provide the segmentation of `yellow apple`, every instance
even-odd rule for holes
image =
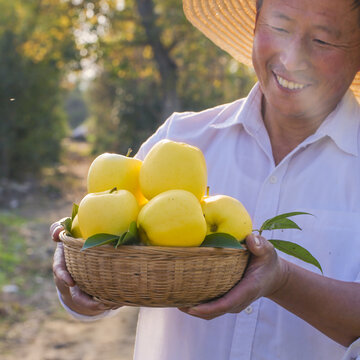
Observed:
[[[141,240],[151,245],[164,246],[176,246],[180,247],[199,246],[203,241],[206,234],[206,224],[200,203],[196,197],[190,192],[183,190],[168,190],[152,198],[140,211],[138,218],[138,225]]]
[[[164,139],[155,144],[144,159],[140,172],[140,183],[141,191],[147,199],[151,199],[155,196],[167,190],[178,189],[186,190],[194,194],[200,200],[205,193],[207,182],[207,175],[206,162],[203,154],[199,148],[183,143]]]
[[[81,230],[80,229],[78,219],[78,215],[76,215],[73,220],[72,222],[71,229],[71,235],[75,238],[82,238]]]
[[[119,190],[115,191],[107,191],[87,194],[80,202],[78,210],[78,218],[80,230],[84,239],[99,233],[105,233],[115,235],[120,235],[127,231],[131,223],[137,220],[139,210],[139,206],[135,197],[132,193],[126,190]]]
[[[207,234],[218,233],[226,233],[234,236],[239,242],[252,232],[252,220],[246,209],[240,201],[232,197],[225,195],[215,195],[213,196],[207,196],[202,199],[201,203],[204,215],[207,225]]]
[[[92,193],[106,191],[114,188],[127,190],[134,194],[140,206],[146,201],[140,190],[139,181],[139,174],[142,164],[141,160],[113,153],[103,153],[94,159],[88,171],[87,180],[87,185],[88,193]]]

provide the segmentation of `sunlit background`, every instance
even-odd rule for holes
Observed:
[[[89,164],[96,155],[106,151],[125,154],[130,147],[134,154],[141,143],[174,111],[196,111],[234,100],[247,94],[255,80],[253,72],[234,61],[190,25],[184,17],[180,0],[103,0],[97,1],[71,0],[0,0],[0,358],[4,360],[27,359],[31,360],[74,359],[131,360],[137,309],[127,308],[114,319],[93,323],[80,323],[71,319],[59,306],[52,279],[52,257],[54,246],[49,237],[49,225],[59,218],[70,215],[73,201],[78,203],[85,194],[86,175]]]

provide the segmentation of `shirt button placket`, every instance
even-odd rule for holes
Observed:
[[[253,341],[253,336],[255,332],[256,324],[257,320],[259,303],[262,300],[257,300],[249,306],[245,308],[242,312],[237,315],[236,320],[233,336],[233,340],[230,355],[229,360],[236,360],[240,359],[245,360],[251,360],[251,352]]]
[[[254,229],[259,229],[264,221],[269,218],[277,215],[281,189],[282,180],[288,166],[288,162],[286,162],[277,167],[265,180],[259,193],[253,217]],[[235,325],[233,341],[230,357],[230,360],[241,359],[251,360],[251,351],[254,338],[258,315],[259,308],[261,305],[261,298],[245,308],[237,317],[237,320]],[[247,339],[249,340],[245,343],[236,340],[237,339]],[[243,336],[242,331],[246,331],[248,336]],[[266,233],[265,237],[271,236],[271,234]]]
[[[268,219],[277,215],[279,204],[281,190],[281,186],[282,180],[284,176],[288,166],[288,161],[282,164],[273,171],[265,180],[261,188],[257,201],[253,218],[254,228],[259,229],[264,221]],[[265,233],[265,238],[271,234]]]

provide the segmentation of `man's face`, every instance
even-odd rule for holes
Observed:
[[[253,54],[253,63],[268,106],[285,116],[309,118],[326,115],[331,112],[347,90],[356,74],[360,69],[360,39],[359,10],[352,9],[352,0],[264,0],[257,22],[255,32]]]

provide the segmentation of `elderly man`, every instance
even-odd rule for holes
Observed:
[[[356,341],[360,333],[360,105],[360,0],[258,0],[256,4],[250,0],[184,0],[184,11],[189,20],[215,43],[243,63],[253,65],[259,80],[247,98],[197,113],[174,113],[141,148],[137,156],[142,159],[155,143],[163,138],[187,142],[202,148],[209,168],[209,184],[212,191],[237,197],[248,209],[256,226],[275,214],[291,211],[308,211],[316,216],[298,218],[302,232],[275,232],[269,236],[294,241],[309,249],[323,266],[324,275],[316,273],[314,269],[286,255],[279,255],[265,238],[252,235],[246,239],[252,258],[243,280],[222,298],[193,308],[173,309],[141,308],[135,350],[135,360],[222,360],[249,359],[284,360],[360,358]],[[61,243],[55,253],[54,274],[61,301],[67,310],[76,318],[97,319],[122,310],[109,310],[78,290],[64,265]],[[60,229],[56,224],[51,230],[56,241]]]

